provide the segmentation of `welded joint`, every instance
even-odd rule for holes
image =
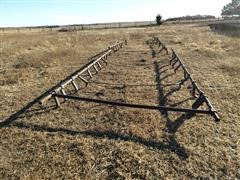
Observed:
[[[57,107],[60,107],[61,105],[59,98],[55,96],[52,97],[54,97],[54,101],[55,101]],[[54,91],[53,95],[54,93],[57,94],[57,93],[58,92]]]
[[[97,74],[99,71],[95,65],[94,63],[93,65],[92,65],[94,69],[96,72]]]
[[[82,80],[85,84],[87,88],[88,82],[86,79],[79,75],[78,77],[81,79],[79,80]]]
[[[61,84],[61,87],[60,92],[64,95],[66,95],[66,93],[63,86]],[[64,102],[65,101],[68,99],[64,98]]]
[[[203,104],[205,101],[205,97],[203,93],[201,93],[198,98],[193,104],[192,107],[194,109],[198,109],[202,104],[203,106]]]
[[[74,78],[72,78],[72,82],[71,82],[75,90],[78,91],[79,89],[79,88],[74,80]]]
[[[87,72],[90,78],[94,77],[93,76],[89,68],[88,67]]]
[[[101,68],[102,70],[102,67],[100,63],[100,61],[98,61],[97,64],[100,70]]]

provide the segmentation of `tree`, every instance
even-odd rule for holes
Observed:
[[[232,2],[228,4],[223,7],[221,15],[224,16],[240,16],[240,0],[232,0]]]
[[[157,25],[161,25],[162,21],[161,22],[162,18],[162,17],[159,13],[156,17],[156,21]]]

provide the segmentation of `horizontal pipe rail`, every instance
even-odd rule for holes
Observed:
[[[67,99],[82,101],[88,102],[97,103],[108,105],[125,107],[132,108],[142,109],[157,110],[169,111],[178,112],[194,113],[205,114],[210,114],[213,112],[206,110],[190,109],[184,108],[180,108],[161,106],[157,106],[138,104],[134,104],[119,102],[103,100],[95,99],[88,98],[75,96],[59,94],[54,94],[51,96],[55,97]]]

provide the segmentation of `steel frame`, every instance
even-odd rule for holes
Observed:
[[[97,55],[96,56],[94,59],[87,64],[82,67],[59,84],[47,94],[38,101],[40,102],[38,103],[43,104],[48,100],[53,97],[53,94],[60,93],[64,95],[66,95],[66,93],[64,89],[67,85],[71,84],[77,92],[80,89],[75,81],[77,78],[84,82],[87,87],[88,83],[88,80],[83,77],[83,74],[87,74],[89,77],[90,80],[93,76],[92,71],[93,70],[97,73],[102,69],[103,65],[102,63],[107,64],[107,60],[110,55],[118,51],[122,48],[124,44],[127,45],[127,40],[119,42],[111,46],[109,46],[107,50],[105,50]],[[54,99],[58,107],[59,105],[60,107],[60,102],[56,96],[54,96]]]
[[[53,94],[53,97],[62,98],[66,99],[82,101],[89,102],[98,103],[108,105],[125,107],[132,108],[142,109],[157,110],[167,111],[178,112],[184,112],[192,114],[197,114],[195,113],[202,114],[211,114],[212,112],[208,110],[201,110],[195,109],[181,108],[171,107],[161,106],[157,106],[141,104],[133,104],[120,102],[105,100],[95,99],[83,97],[69,95],[57,94]]]
[[[192,108],[192,109],[196,109],[196,110],[205,103],[207,105],[209,114],[214,117],[215,121],[220,121],[220,118],[217,112],[212,105],[208,98],[205,94],[200,88],[195,81],[190,73],[187,69],[186,66],[173,49],[171,49],[172,53],[171,57],[169,62],[172,67],[173,68],[175,73],[181,67],[184,73],[184,78],[179,84],[180,87],[187,81],[189,80],[191,84],[191,91],[190,89],[191,94],[195,97],[197,97],[197,100],[193,103]],[[152,41],[153,43],[158,45],[159,47],[161,46],[166,48],[166,47],[159,38],[155,37],[154,37]]]
[[[54,99],[58,108],[61,104],[58,98],[63,98],[64,101],[69,100],[74,100],[105,104],[108,105],[112,105],[124,107],[145,109],[154,110],[158,110],[180,112],[184,112],[193,115],[197,113],[200,114],[208,114],[214,117],[215,121],[219,121],[220,119],[218,115],[216,110],[215,110],[207,97],[204,93],[199,87],[196,82],[191,75],[182,61],[173,49],[171,49],[172,53],[169,62],[173,69],[175,73],[180,68],[182,68],[184,72],[184,78],[179,84],[180,88],[186,81],[190,80],[191,84],[191,92],[193,96],[198,97],[196,101],[193,104],[191,109],[187,108],[181,108],[161,106],[157,106],[138,104],[133,104],[103,100],[87,98],[77,96],[67,95],[64,89],[67,85],[71,84],[76,92],[80,89],[75,81],[78,77],[87,87],[88,80],[83,77],[83,74],[87,74],[90,80],[93,76],[92,71],[93,70],[97,73],[102,69],[103,65],[102,62],[107,65],[107,59],[112,53],[117,51],[122,48],[124,44],[127,44],[127,41],[122,41],[108,47],[109,48],[98,55],[99,57],[91,61],[87,64],[71,75],[59,84],[46,95],[40,99],[39,103],[42,104],[51,98],[55,98]],[[159,53],[165,51],[168,56],[169,54],[168,49],[162,42],[158,37],[154,37],[151,43],[157,45],[159,49]],[[205,103],[209,109],[205,110],[197,109]]]

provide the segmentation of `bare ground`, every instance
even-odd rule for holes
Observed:
[[[171,25],[158,27],[131,29],[97,30],[60,33],[55,32],[47,33],[39,33],[1,34],[0,87],[1,94],[0,109],[0,120],[4,122],[8,117],[82,65],[86,63],[88,58],[104,49],[118,40],[127,39],[129,44],[109,58],[109,63],[90,82],[89,86],[85,88],[83,83],[78,95],[86,97],[153,105],[163,105],[175,107],[190,107],[195,99],[191,97],[186,85],[179,90],[175,84],[182,79],[182,71],[175,74],[168,64],[169,57],[163,53],[155,53],[156,49],[151,49],[145,42],[153,36],[158,36],[169,48],[173,47],[189,68],[197,82],[206,93],[216,109],[220,109],[221,123],[215,123],[211,116],[197,115],[189,119],[181,113],[177,113],[130,109],[82,102],[67,101],[58,109],[53,109],[51,101],[44,110],[37,105],[11,123],[1,123],[0,136],[0,179],[18,178],[29,179],[128,179],[191,178],[220,178],[229,179],[240,178],[240,96],[239,89],[240,81],[239,77],[240,69],[240,39],[215,34],[206,27],[199,27],[192,25]]]

